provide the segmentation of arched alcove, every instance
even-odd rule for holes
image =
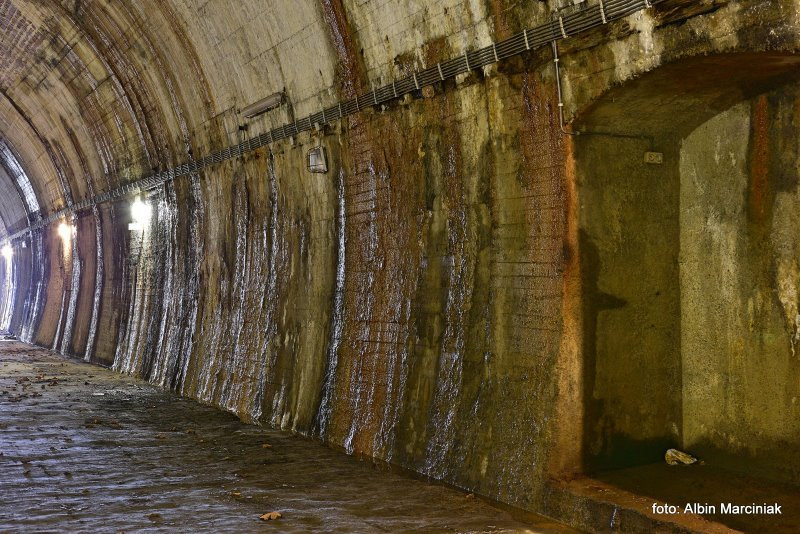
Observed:
[[[800,122],[800,94],[794,81],[800,56],[776,53],[734,53],[695,57],[666,65],[612,90],[580,114],[574,124],[578,183],[581,265],[583,293],[584,461],[589,472],[662,462],[666,448],[677,447],[697,454],[708,464],[791,482],[800,480],[798,409],[800,362],[797,358],[798,252],[798,126]]]

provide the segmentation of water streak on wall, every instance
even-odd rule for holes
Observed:
[[[22,319],[19,336],[22,341],[31,342],[36,334],[39,318],[43,310],[43,295],[45,288],[45,280],[47,261],[45,254],[43,235],[42,231],[36,231],[31,236],[29,245],[31,252],[31,274],[29,280],[30,287],[28,288],[23,306]]]
[[[7,331],[10,327],[14,309],[14,303],[16,299],[17,286],[15,278],[15,269],[13,259],[3,261],[1,268],[3,274],[2,291],[0,291],[0,297],[2,300],[0,303],[0,331]]]
[[[345,177],[342,169],[337,173],[336,182],[337,196],[336,194],[336,280],[332,310],[332,316],[328,346],[325,362],[325,376],[321,403],[316,421],[317,431],[322,440],[327,438],[328,427],[333,409],[333,397],[335,393],[338,362],[338,351],[342,338],[344,326],[343,320],[344,314],[344,288],[346,280],[346,252],[347,240],[345,228],[347,223],[345,200]]]
[[[105,271],[103,249],[103,244],[102,223],[98,206],[93,206],[92,213],[94,223],[95,249],[95,267],[96,265],[94,292],[92,300],[92,311],[88,331],[87,342],[84,354],[84,360],[90,362],[95,352],[95,346],[98,334],[97,331],[101,309],[101,302],[104,283]]]
[[[71,258],[70,285],[68,290],[65,288],[65,295],[68,291],[69,294],[64,320],[64,330],[58,350],[61,354],[70,355],[74,328],[76,320],[77,306],[81,282],[82,264],[81,256],[77,239],[71,239]]]

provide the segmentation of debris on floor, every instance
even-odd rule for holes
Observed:
[[[672,465],[691,465],[697,463],[698,459],[687,453],[680,451],[676,449],[668,449],[665,454],[665,460],[667,464]]]

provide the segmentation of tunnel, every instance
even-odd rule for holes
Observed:
[[[294,0],[0,0],[0,532],[797,532],[800,521],[800,0]]]

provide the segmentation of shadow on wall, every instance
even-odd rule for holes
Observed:
[[[575,129],[585,132],[576,138],[583,285],[584,353],[585,465],[587,472],[662,461],[666,447],[685,448],[711,462],[784,480],[800,481],[800,424],[798,343],[798,258],[800,254],[797,129],[800,124],[800,91],[795,84],[799,56],[764,53],[706,56],[669,64],[609,92],[579,116]],[[663,153],[663,164],[647,164],[643,155],[648,152]]]

